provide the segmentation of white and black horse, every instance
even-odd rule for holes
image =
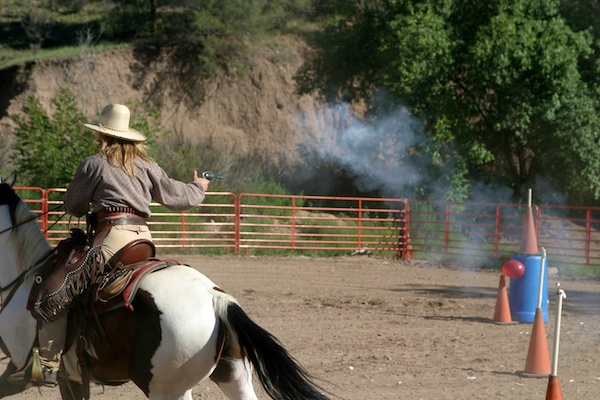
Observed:
[[[244,400],[257,399],[252,383],[253,370],[269,397],[280,400],[327,399],[302,366],[291,356],[277,339],[252,321],[233,297],[225,293],[200,272],[188,266],[177,265],[146,275],[132,303],[133,311],[122,308],[100,315],[100,323],[106,338],[95,336],[88,337],[88,350],[79,361],[87,366],[90,381],[107,385],[118,385],[132,380],[151,400],[192,400],[192,388],[199,382],[208,377],[215,382],[229,399]],[[17,195],[13,189],[15,173],[0,183],[0,347],[10,359],[8,367],[0,377],[0,398],[25,390],[28,386],[17,386],[6,381],[10,375],[28,365],[36,338],[36,320],[26,307],[36,270],[52,250],[38,227],[36,216]],[[63,399],[76,400],[89,397],[78,367],[75,346],[63,356],[59,385]]]

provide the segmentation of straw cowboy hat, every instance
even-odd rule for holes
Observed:
[[[129,127],[130,117],[130,110],[125,105],[117,104],[110,104],[105,107],[98,118],[97,122],[84,124],[88,128],[106,135],[125,140],[136,142],[142,142],[146,140],[145,136],[136,130]]]

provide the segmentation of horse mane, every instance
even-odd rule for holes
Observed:
[[[21,200],[17,195],[12,187],[7,184],[5,184],[0,180],[0,204],[5,204],[9,206],[10,217],[12,225],[15,226],[16,224],[16,218],[15,214],[17,207]]]
[[[17,252],[17,259],[21,268],[29,268],[33,267],[35,263],[41,261],[44,256],[48,255],[51,249],[39,227],[36,218],[36,214],[31,211],[23,201],[19,201],[14,208],[14,228],[11,234],[14,238],[15,244],[15,248]],[[11,215],[13,215],[13,211],[11,207]]]

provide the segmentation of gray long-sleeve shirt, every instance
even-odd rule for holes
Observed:
[[[162,168],[155,162],[148,162],[136,157],[136,177],[131,177],[121,168],[110,165],[104,156],[97,154],[85,159],[78,167],[74,177],[70,184],[64,197],[64,204],[68,213],[79,218],[88,212],[90,202],[94,213],[108,207],[130,207],[134,209],[142,216],[148,218],[151,214],[149,204],[153,200],[174,211],[181,211],[198,205],[204,200],[205,194],[199,182],[185,183],[169,178]]]

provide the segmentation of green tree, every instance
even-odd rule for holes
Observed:
[[[591,34],[586,30],[572,30],[560,13],[558,0],[500,0],[483,2],[475,0],[384,0],[364,1],[357,0],[347,2],[317,40],[318,53],[315,59],[303,67],[297,77],[300,93],[318,90],[327,100],[371,98],[376,91],[384,89],[395,99],[408,103],[414,115],[422,119],[431,140],[422,149],[441,170],[453,166],[452,172],[444,174],[449,185],[463,187],[468,179],[512,187],[516,200],[522,200],[528,188],[541,176],[562,190],[572,200],[580,200],[589,196],[600,197],[600,121],[598,117],[598,94],[581,70],[581,63],[593,54]]]
[[[187,67],[190,57],[195,68],[205,76],[213,76],[222,69],[235,69],[243,72],[247,67],[247,42],[267,33],[284,29],[290,20],[306,17],[312,13],[312,0],[180,0],[114,0],[114,6],[104,19],[105,33],[110,37],[134,41],[149,48],[148,43],[173,46],[179,51],[175,61],[181,63],[183,59]]]
[[[77,108],[77,104],[73,93],[63,88],[52,101],[55,110],[51,118],[43,109],[38,100],[32,96],[27,97],[24,115],[15,115],[13,119],[18,127],[14,130],[15,140],[14,147],[16,163],[19,170],[20,181],[21,185],[36,186],[44,188],[57,187],[65,187],[70,181],[79,163],[86,157],[95,152],[94,135],[81,124],[85,121],[85,117]]]
[[[200,0],[193,3],[192,11],[193,15],[187,36],[191,41],[200,44],[201,49],[199,57],[209,74],[217,67],[229,65],[239,60],[246,50],[246,42],[278,29],[284,29],[290,20],[309,14],[312,8],[310,0],[248,0],[244,1]]]

